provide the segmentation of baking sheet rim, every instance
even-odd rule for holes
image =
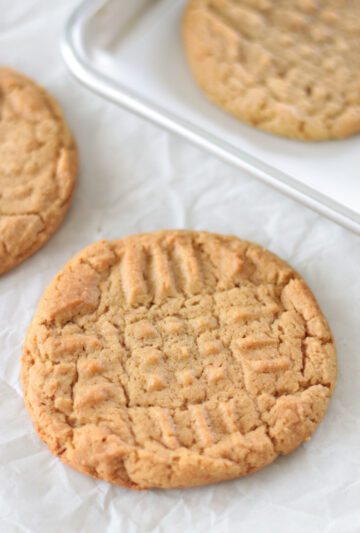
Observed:
[[[99,9],[104,7],[109,0],[83,0],[70,16],[66,25],[61,44],[61,48],[64,59],[71,73],[86,87],[104,98],[173,133],[178,134],[230,164],[247,171],[252,175],[269,185],[333,221],[354,232],[360,234],[360,215],[330,198],[261,160],[224,142],[216,137],[169,112],[107,76],[95,67],[87,54],[82,37],[84,25]]]

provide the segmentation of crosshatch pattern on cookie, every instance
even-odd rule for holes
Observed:
[[[156,486],[184,486],[210,482],[246,474],[268,464],[280,453],[287,453],[311,435],[324,414],[335,380],[335,354],[331,333],[310,291],[300,277],[286,264],[258,246],[233,238],[198,232],[172,231],[127,238],[122,241],[98,243],[84,250],[57,277],[44,296],[28,334],[23,357],[23,383],[26,402],[38,430],[51,449],[74,467],[116,483],[137,487]],[[121,470],[111,466],[116,457]],[[139,465],[152,464],[146,472]]]
[[[183,35],[187,54],[192,71],[199,85],[214,102],[242,120],[270,132],[294,138],[319,140],[346,137],[360,131],[360,97],[359,72],[360,62],[358,48],[360,33],[360,4],[349,0],[279,0],[275,4],[268,0],[190,0],[186,9],[183,22]]]

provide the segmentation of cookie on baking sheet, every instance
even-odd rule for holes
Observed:
[[[333,339],[327,323],[307,285],[287,264],[259,246],[236,238],[192,231],[165,231],[134,236],[111,242],[103,241],[88,247],[67,264],[45,292],[26,337],[22,361],[22,378],[24,398],[38,434],[64,462],[85,473],[130,488],[185,487],[210,483],[245,475],[269,464],[280,454],[287,454],[310,437],[325,413],[335,383],[336,365]]]
[[[211,100],[241,120],[264,130],[287,137],[308,140],[318,140],[344,138],[360,131],[360,3],[349,0],[279,0],[275,2],[268,0],[189,0],[183,20],[183,36],[187,54],[192,71],[199,85]]]
[[[21,74],[7,68],[0,68],[0,274],[6,272],[32,254],[43,245],[59,226],[69,206],[77,171],[77,154],[73,139],[65,123],[59,106],[43,89]]]

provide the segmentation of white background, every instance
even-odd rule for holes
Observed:
[[[0,63],[13,66],[32,76],[51,91],[62,104],[68,121],[78,141],[82,168],[72,207],[62,228],[41,251],[12,272],[0,278],[0,533],[184,532],[307,533],[343,533],[360,531],[360,275],[360,239],[238,171],[219,162],[184,142],[99,99],[78,85],[68,74],[60,56],[58,44],[64,21],[77,2],[70,0],[0,0]],[[261,243],[287,260],[302,273],[314,291],[333,329],[337,343],[339,368],[338,385],[328,415],[312,440],[290,456],[281,458],[268,468],[247,478],[199,489],[168,491],[132,492],[95,481],[73,471],[51,455],[37,437],[23,405],[19,377],[21,348],[25,332],[42,291],[68,258],[90,242],[102,238],[117,238],[130,233],[177,227],[195,228],[234,234]]]

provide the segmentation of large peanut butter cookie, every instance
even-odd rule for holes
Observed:
[[[243,121],[273,133],[299,139],[315,140],[343,138],[358,132],[360,128],[360,3],[351,0],[211,0],[189,0],[183,23],[183,33],[187,54],[194,75],[202,90],[217,104]]]
[[[61,111],[55,101],[41,88],[28,78],[7,68],[0,68],[0,274],[10,269],[38,250],[58,228],[69,206],[77,171],[77,155],[73,139],[63,119]]]
[[[135,236],[112,242],[100,242],[85,249],[66,265],[44,294],[29,330],[24,347],[22,380],[25,401],[39,435],[64,462],[85,473],[129,488],[184,487],[210,483],[245,475],[269,464],[280,454],[287,454],[311,436],[324,415],[335,383],[335,352],[331,332],[311,292],[302,279],[287,264],[259,246],[231,237],[188,231],[169,231]]]

